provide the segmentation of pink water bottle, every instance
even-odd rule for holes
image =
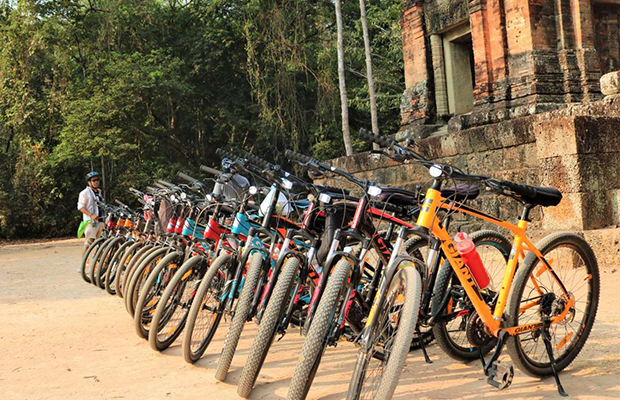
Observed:
[[[471,238],[465,232],[460,232],[455,235],[454,240],[456,247],[465,263],[469,268],[471,273],[479,287],[479,288],[484,289],[489,286],[490,280],[488,274],[476,249],[476,247]]]

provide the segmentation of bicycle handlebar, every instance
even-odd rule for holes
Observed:
[[[261,167],[265,169],[272,168],[274,167],[274,165],[255,155],[246,151],[245,154],[245,158],[256,165]]]
[[[204,165],[200,165],[200,170],[211,174],[214,175],[220,175],[222,172],[216,169]]]
[[[198,180],[180,171],[178,171],[177,174],[178,177],[187,181],[193,184],[199,183],[198,182]]]
[[[130,208],[125,204],[120,201],[121,200],[116,199],[114,200],[116,204],[121,205],[119,206],[126,208]]]
[[[361,128],[359,133],[361,137],[365,139],[378,144],[383,147],[389,147],[393,146],[397,142],[384,136],[380,136],[372,132],[367,130],[368,129]]]
[[[159,179],[157,182],[161,184],[167,188],[171,188],[175,186],[172,183]]]
[[[329,171],[342,176],[365,189],[371,182],[365,180],[361,180],[357,178],[345,171],[339,169],[331,165],[317,160],[299,153],[294,152],[290,150],[285,151],[285,156],[291,160],[310,167],[314,166],[326,171]]]

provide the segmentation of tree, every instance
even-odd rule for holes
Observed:
[[[365,0],[360,0],[360,17],[363,35],[368,86],[369,99],[370,103],[371,123],[372,132],[379,135],[379,128],[377,112],[376,96],[374,84],[374,80],[372,68],[372,63],[370,47],[370,41],[368,31],[366,13]],[[378,144],[373,143],[373,149],[378,150],[379,148]]]
[[[337,43],[338,65],[338,75],[341,106],[342,131],[346,154],[348,156],[353,155],[353,148],[351,143],[349,121],[349,116],[348,103],[345,79],[344,58],[343,31],[342,21],[341,0],[335,0],[335,5],[337,28]]]

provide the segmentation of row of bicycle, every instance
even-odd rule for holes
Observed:
[[[83,279],[123,298],[140,337],[147,339],[153,351],[163,351],[180,338],[185,362],[194,363],[206,352],[224,316],[231,318],[217,367],[216,379],[225,380],[246,322],[254,321],[258,328],[238,385],[238,395],[248,398],[271,348],[295,325],[305,337],[286,397],[303,400],[308,394],[326,349],[344,339],[358,347],[358,354],[346,398],[392,398],[409,351],[419,349],[430,363],[425,347],[434,340],[451,358],[464,362],[480,359],[489,384],[501,389],[511,385],[514,368],[497,360],[505,347],[518,368],[533,376],[554,375],[560,394],[565,395],[558,373],[572,362],[584,346],[595,319],[599,294],[599,271],[593,251],[581,236],[567,232],[551,234],[535,245],[526,235],[531,208],[556,206],[562,197],[558,190],[518,184],[470,174],[446,164],[429,161],[415,151],[363,130],[360,135],[383,146],[382,154],[398,162],[416,163],[428,169],[433,181],[425,191],[386,187],[357,177],[333,166],[287,150],[286,156],[315,178],[343,179],[357,190],[316,184],[248,153],[238,154],[217,150],[223,158],[222,171],[200,167],[213,176],[213,184],[179,173],[185,185],[161,181],[142,192],[131,188],[143,208],[140,213],[117,201],[118,206],[102,205],[107,215],[104,234],[89,247],[82,261]],[[484,213],[466,204],[480,195],[479,186],[522,203],[522,212],[515,224]],[[495,230],[448,233],[454,213],[476,218],[512,233],[512,241]],[[239,184],[239,174],[254,178],[255,186]],[[469,183],[444,187],[444,183],[456,181]]]

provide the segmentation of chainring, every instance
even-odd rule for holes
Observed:
[[[488,345],[496,339],[492,336],[486,327],[479,315],[475,310],[471,310],[470,313],[465,330],[467,339],[472,346],[479,347],[484,347]]]

